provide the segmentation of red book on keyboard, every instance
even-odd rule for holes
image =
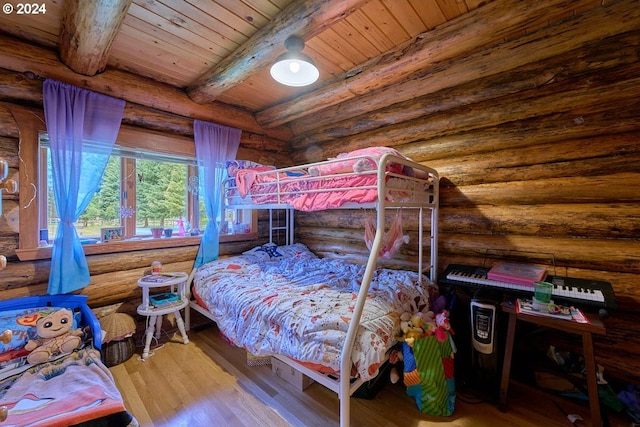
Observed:
[[[502,262],[498,262],[488,271],[487,275],[488,279],[526,286],[534,287],[534,283],[544,280],[547,274],[546,268],[542,267],[524,264]]]

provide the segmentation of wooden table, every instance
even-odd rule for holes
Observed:
[[[565,332],[577,334],[582,336],[585,365],[587,376],[587,384],[592,426],[599,427],[603,425],[601,413],[597,380],[597,370],[594,353],[592,334],[605,335],[606,329],[602,321],[597,315],[585,314],[590,323],[588,324],[575,322],[570,320],[539,316],[516,312],[514,303],[506,302],[501,305],[502,310],[509,315],[509,319],[506,339],[504,360],[499,397],[499,409],[506,412],[507,404],[507,397],[510,378],[511,362],[515,337],[516,324],[518,320],[541,326],[557,329]]]

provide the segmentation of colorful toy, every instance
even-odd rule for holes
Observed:
[[[185,227],[183,219],[179,218],[178,220],[177,218],[178,228],[178,236],[185,236]]]
[[[430,311],[426,312],[418,312],[414,314],[407,312],[403,313],[400,318],[400,327],[402,335],[396,337],[398,341],[405,342],[412,347],[415,340],[423,337],[432,335],[437,328],[437,324],[434,312]]]
[[[400,327],[401,335],[396,337],[397,341],[405,344],[399,349],[394,349],[390,354],[390,363],[395,366],[391,367],[390,378],[392,383],[397,383],[402,377],[406,386],[410,386],[419,384],[419,378],[417,374],[417,368],[412,349],[417,339],[433,336],[441,343],[448,339],[448,333],[454,334],[449,321],[449,311],[442,309],[437,315],[432,311],[412,313],[408,312],[404,312],[400,317]],[[402,366],[399,371],[398,367],[402,362]],[[403,375],[399,374],[402,370]]]
[[[449,314],[447,310],[443,310],[442,312],[436,315],[436,327],[434,333],[439,342],[443,342],[447,337],[447,332],[451,333],[453,336],[454,332],[450,325],[449,318]]]
[[[36,364],[45,362],[58,355],[70,353],[81,345],[82,339],[81,340],[82,332],[80,329],[72,330],[73,324],[73,314],[70,309],[63,308],[54,311],[38,319],[36,323],[37,334],[38,338],[28,341],[24,348],[30,352],[26,360],[31,364]]]
[[[449,336],[453,331],[449,322],[449,314],[443,305],[435,315],[434,311],[413,313],[405,312],[400,317],[401,336],[396,337],[402,346],[397,346],[390,352],[389,363],[393,364],[390,374],[390,381],[395,384],[401,379],[407,390],[407,394],[414,398],[420,411],[431,415],[448,416],[452,414],[455,407],[454,357],[455,347]]]

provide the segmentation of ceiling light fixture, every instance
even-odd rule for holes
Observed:
[[[295,36],[291,36],[286,39],[285,44],[287,52],[279,56],[271,68],[270,71],[271,76],[279,83],[289,86],[298,87],[310,85],[316,81],[319,76],[319,72],[311,58],[301,52],[304,47],[304,41],[299,37]]]

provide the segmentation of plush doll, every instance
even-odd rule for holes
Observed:
[[[437,327],[435,331],[435,334],[439,342],[443,342],[447,337],[447,332],[451,333],[453,336],[454,332],[451,326],[449,320],[449,312],[446,310],[444,310],[436,315],[436,323]]]
[[[401,346],[402,350],[393,350],[390,356],[390,362],[393,366],[391,370],[390,377],[392,383],[398,382],[401,377],[398,367],[401,361],[404,365],[404,379],[405,385],[410,386],[417,384],[418,380],[414,357],[412,351],[414,344],[417,339],[434,335],[439,342],[442,342],[448,338],[447,332],[454,334],[448,319],[449,314],[447,310],[443,309],[435,314],[434,311],[418,312],[414,314],[407,312],[402,313],[400,317],[400,331],[401,335],[396,336],[397,341],[406,345]]]
[[[424,329],[421,327],[425,324],[420,314],[413,315],[410,313],[406,312],[401,315],[400,320],[400,327],[402,335],[396,337],[399,342],[407,342],[411,347],[416,339],[420,338],[424,336]]]
[[[403,356],[401,348],[396,347],[391,350],[389,358],[389,362],[392,366],[390,370],[390,380],[392,384],[395,384],[402,378],[400,373],[403,371]]]
[[[80,329],[72,330],[73,322],[73,313],[68,309],[64,308],[56,310],[49,314],[38,319],[36,323],[36,330],[38,338],[28,341],[24,348],[30,352],[26,360],[31,364],[36,364],[45,362],[58,355],[69,353],[80,346],[82,333]]]

